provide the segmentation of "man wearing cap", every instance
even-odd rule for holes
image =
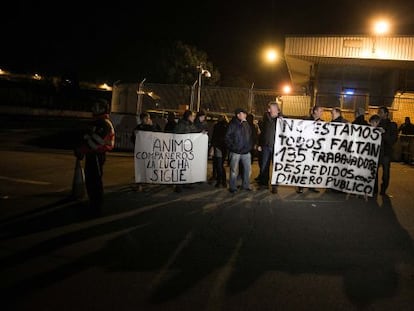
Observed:
[[[250,152],[253,146],[252,137],[252,130],[246,119],[248,114],[246,110],[242,108],[238,108],[235,110],[235,114],[230,123],[225,138],[226,145],[229,151],[230,169],[229,191],[233,193],[237,192],[237,186],[236,184],[240,162],[243,167],[242,182],[242,190],[251,190],[250,186],[251,164],[251,156]]]
[[[90,203],[91,211],[100,214],[103,204],[103,195],[104,193],[102,175],[103,177],[103,168],[106,158],[106,152],[111,151],[114,147],[115,134],[113,125],[109,117],[108,110],[108,104],[106,100],[100,99],[95,102],[92,106],[93,119],[86,131],[82,136],[81,143],[75,150],[75,154],[78,159],[83,159],[85,156],[85,184]]]

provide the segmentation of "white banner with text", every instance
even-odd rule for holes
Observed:
[[[330,188],[353,194],[366,194],[372,196],[376,175],[381,143],[381,129],[369,126],[346,123],[339,123],[307,120],[278,118],[277,122],[272,175],[272,184],[319,188]]]
[[[208,135],[202,133],[178,134],[144,131],[137,131],[134,154],[135,174],[135,183],[142,183],[167,184],[184,184],[189,183],[202,182],[207,180],[208,144]]]

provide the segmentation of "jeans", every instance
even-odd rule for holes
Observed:
[[[259,180],[260,184],[264,185],[268,185],[270,176],[269,177],[270,163],[273,162],[274,151],[273,153],[273,147],[265,146],[263,146],[262,149],[260,173],[260,177]]]
[[[232,191],[236,190],[237,188],[236,182],[239,171],[239,162],[243,166],[242,185],[242,189],[249,189],[250,187],[251,164],[251,153],[243,154],[239,154],[230,152],[229,157],[230,155],[230,174],[229,189]]]

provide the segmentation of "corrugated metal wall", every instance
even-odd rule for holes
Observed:
[[[251,110],[256,117],[260,118],[266,110],[268,102],[276,99],[280,94],[270,90],[263,90],[243,88],[223,88],[206,86],[202,92],[202,102],[201,107],[211,112],[226,112],[231,114],[237,106],[249,109],[249,101],[251,101]],[[143,106],[143,110],[179,109],[179,105],[183,103],[189,104],[191,89],[187,86],[183,86],[159,84],[148,84],[144,87],[146,92],[151,92],[155,99],[147,95]],[[393,105],[387,105],[390,109],[392,119],[400,125],[404,120],[405,116],[410,116],[414,121],[414,97],[388,98],[381,97],[377,99],[370,96],[357,95],[355,99],[361,98],[362,106],[365,106],[367,112],[366,119],[377,112],[378,107],[372,106],[374,102],[381,105],[389,101]],[[130,141],[132,130],[135,126],[137,120],[131,115],[124,115],[113,115],[116,126],[116,149],[132,150],[133,145]],[[281,107],[284,116],[301,118],[308,115],[311,104],[310,96],[300,95],[283,95]],[[330,110],[334,106],[342,106],[344,118],[350,121],[354,120],[354,108],[359,106],[360,100],[352,101],[349,105],[341,98],[345,94],[333,93],[331,94],[318,94],[317,101],[322,102],[321,98],[328,96],[325,101],[323,118],[326,122],[331,120]],[[131,84],[128,90],[122,89],[123,96],[114,96],[115,100],[120,101],[117,105],[129,111],[136,108],[137,96],[137,84]],[[130,99],[132,108],[127,108],[127,99]]]
[[[333,36],[331,37],[287,37],[285,40],[285,55],[294,56],[312,56],[321,57],[344,58],[372,58],[407,61],[414,61],[414,37],[390,37],[386,36],[382,37],[354,36]]]

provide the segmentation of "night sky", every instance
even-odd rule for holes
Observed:
[[[122,2],[99,2],[89,1],[85,4],[76,4],[72,1],[56,1],[52,4],[26,1],[13,1],[2,13],[2,28],[0,68],[20,72],[36,72],[53,75],[69,72],[76,74],[80,80],[106,80],[110,82],[118,80],[138,81],[151,75],[151,64],[157,63],[156,52],[167,42],[179,40],[206,52],[209,59],[221,73],[223,80],[230,76],[240,76],[261,88],[271,87],[278,81],[287,79],[286,70],[283,62],[275,67],[264,65],[258,54],[264,46],[271,44],[283,49],[284,37],[288,35],[351,34],[369,34],[370,20],[377,16],[386,16],[393,21],[393,34],[414,35],[414,1],[333,1],[247,1],[220,1],[214,0],[188,2],[174,1],[137,1],[126,4]]]

